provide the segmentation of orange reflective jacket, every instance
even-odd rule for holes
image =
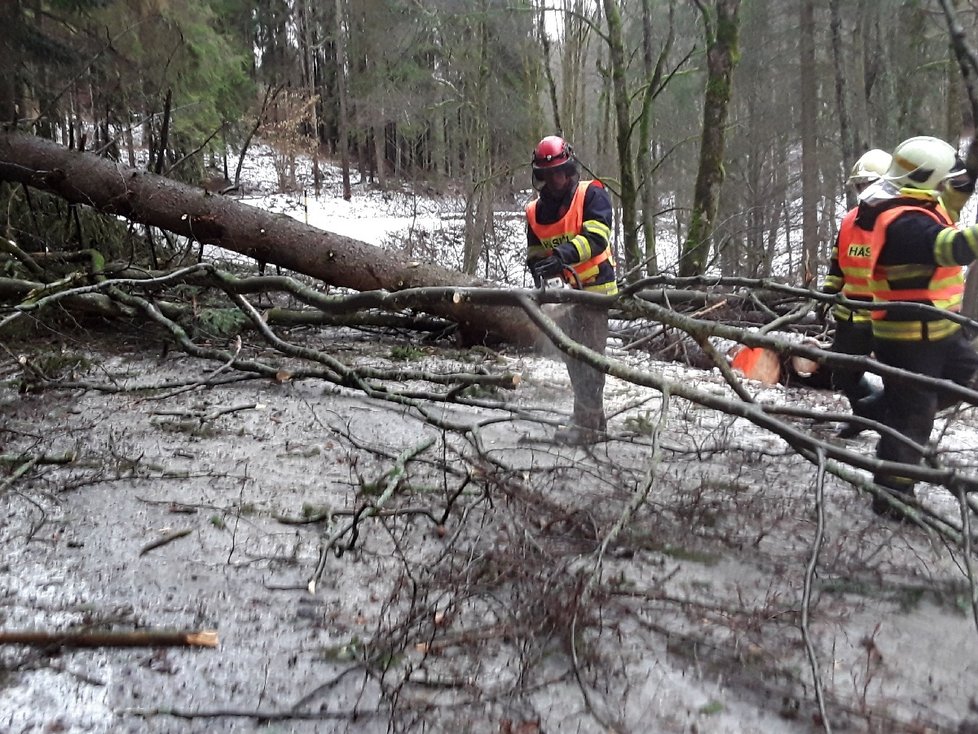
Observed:
[[[586,192],[593,181],[580,181],[567,211],[559,220],[548,224],[541,224],[536,217],[537,200],[530,202],[526,208],[528,225],[540,242],[543,249],[542,256],[549,255],[554,247],[562,243],[571,241],[582,233],[584,222],[584,204]],[[606,246],[601,252],[585,261],[567,266],[574,272],[574,276],[564,275],[564,280],[573,287],[591,289],[598,284],[592,283],[599,274],[599,267],[602,262],[611,259],[611,248],[606,236]]]
[[[879,265],[878,260],[885,244],[887,227],[900,216],[908,212],[923,213],[945,227],[954,225],[942,206],[935,209],[908,205],[895,207],[881,213],[875,222],[871,245],[871,274],[869,286],[875,301],[882,302],[913,301],[926,303],[951,312],[960,311],[964,288],[964,272],[961,266],[938,266],[912,263]],[[874,335],[881,338],[910,340],[941,339],[960,328],[959,324],[943,319],[925,320],[902,320],[885,311],[873,311]],[[901,285],[902,281],[927,279],[926,287],[908,287]]]
[[[848,298],[872,298],[872,293],[870,287],[873,259],[871,255],[872,233],[856,225],[857,208],[853,208],[846,214],[840,226],[838,246],[838,263],[844,274],[844,284],[841,292]]]
[[[837,243],[837,256],[838,265],[843,274],[842,294],[847,298],[854,300],[872,300],[872,292],[870,288],[872,261],[871,248],[872,244],[872,231],[864,229],[856,224],[858,208],[853,208],[846,214],[841,223]],[[853,310],[839,304],[832,310],[837,320],[846,320],[868,324],[870,317],[869,311],[861,310]]]

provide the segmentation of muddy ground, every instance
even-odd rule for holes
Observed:
[[[516,391],[487,390],[471,398],[483,407],[430,403],[427,423],[417,409],[315,379],[257,379],[187,389],[187,384],[232,376],[125,329],[5,344],[0,391],[0,548],[0,623],[4,630],[217,630],[218,647],[56,649],[0,645],[0,731],[7,732],[657,732],[807,732],[824,730],[815,690],[821,689],[831,731],[962,732],[977,731],[978,641],[962,554],[918,527],[882,523],[868,511],[868,498],[833,476],[825,480],[826,526],[809,599],[803,592],[815,538],[817,469],[751,424],[614,379],[607,384],[611,439],[591,450],[554,446],[549,439],[570,402],[563,365],[529,353],[452,349],[348,329],[292,335],[352,365],[523,375]],[[831,393],[776,387],[760,391],[763,399],[842,411],[844,403]],[[717,391],[726,391],[718,375],[632,358],[646,368]],[[975,416],[972,409],[958,416],[944,441],[973,457]],[[71,386],[39,388],[24,377],[22,358]],[[954,510],[954,501],[940,490],[924,487],[921,495],[936,507]],[[814,676],[802,629],[808,630],[819,672]],[[872,452],[873,436],[850,441],[854,450]],[[153,549],[150,543],[183,531],[187,533]],[[478,429],[450,431],[446,419]],[[418,381],[419,392],[446,390]],[[69,463],[44,463],[68,454]]]

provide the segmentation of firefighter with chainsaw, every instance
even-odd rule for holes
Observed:
[[[842,219],[832,254],[829,271],[820,289],[822,293],[833,294],[841,293],[848,300],[872,302],[872,295],[869,289],[870,240],[872,233],[856,226],[857,207],[852,207]],[[870,310],[836,304],[831,311],[836,324],[831,351],[847,355],[868,356],[873,352],[872,328]],[[833,387],[841,391],[848,400],[854,415],[876,420],[880,418],[879,409],[881,395],[866,378],[864,370],[839,367],[834,367],[832,373]],[[872,149],[863,154],[852,167],[847,183],[857,196],[886,173],[891,163],[891,154],[879,149]],[[841,438],[850,438],[859,434],[863,427],[857,422],[846,422],[836,434]]]
[[[526,206],[528,250],[527,263],[537,287],[569,287],[599,294],[616,295],[618,290],[610,238],[612,222],[612,205],[607,191],[598,180],[580,180],[579,166],[570,145],[559,136],[547,136],[538,143],[532,154],[532,181],[539,196]],[[562,354],[574,393],[573,419],[571,423],[557,431],[553,440],[560,443],[583,445],[599,440],[606,428],[603,400],[605,373],[569,355]],[[560,305],[557,322],[569,337],[593,351],[604,354],[608,335],[608,317],[606,308],[580,304]]]
[[[879,362],[933,378],[947,379],[962,386],[971,386],[978,369],[978,356],[960,325],[940,312],[959,312],[964,288],[964,267],[978,257],[978,224],[959,229],[953,225],[961,205],[974,189],[974,171],[965,169],[952,146],[935,137],[919,136],[904,141],[893,151],[891,165],[880,181],[862,192],[855,226],[872,233],[869,284],[875,304],[890,307],[872,310],[873,349]],[[884,424],[915,443],[917,448],[884,431],[877,445],[876,455],[879,460],[917,465],[930,436],[937,412],[956,403],[958,399],[944,391],[898,378],[885,377],[880,417]],[[898,474],[879,470],[874,475],[874,481],[907,499],[913,496],[914,480]],[[873,509],[878,515],[900,520],[906,516],[884,497],[874,496]],[[942,311],[922,310],[919,305],[933,306]]]

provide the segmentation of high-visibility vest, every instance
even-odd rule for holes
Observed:
[[[873,297],[870,285],[872,270],[872,231],[859,227],[856,223],[859,208],[852,208],[845,216],[840,225],[837,247],[837,257],[839,266],[843,273],[843,281],[842,294],[848,299],[871,301]],[[857,321],[868,324],[871,318],[869,310],[852,310],[845,306],[838,305],[833,308],[833,314],[837,320]]]
[[[879,266],[878,261],[884,245],[888,226],[901,215],[908,212],[924,213],[943,226],[950,227],[953,223],[943,207],[933,208],[905,205],[886,210],[879,215],[874,226],[871,248],[871,270],[870,287],[875,301],[887,303],[901,301],[922,302],[950,312],[960,311],[964,288],[964,269],[960,266],[939,266],[911,263]],[[872,311],[874,337],[895,340],[909,340],[913,341],[942,339],[960,329],[960,324],[946,319],[900,320],[888,311]],[[925,278],[927,282],[926,287],[909,288],[900,286],[900,281]]]
[[[544,257],[550,255],[554,247],[562,243],[572,241],[576,236],[581,236],[584,223],[584,204],[586,192],[592,181],[580,181],[566,212],[557,222],[542,224],[537,220],[536,211],[538,200],[534,200],[527,205],[526,210],[528,225],[540,242],[542,248],[534,248],[530,255],[534,257]],[[610,231],[605,233],[606,247],[601,252],[585,261],[567,266],[573,271],[573,276],[565,272],[562,277],[572,287],[614,295],[617,291],[617,282],[613,277],[607,282],[597,282],[601,263],[607,260],[614,266],[609,237]]]

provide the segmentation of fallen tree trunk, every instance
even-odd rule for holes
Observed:
[[[235,200],[91,154],[72,150],[40,137],[0,131],[0,180],[27,185],[62,197],[70,203],[89,206],[102,213],[121,216],[133,222],[149,225],[320,279],[325,283],[358,291],[381,290],[396,291],[409,288],[488,285],[485,281],[428,263],[409,260],[382,248],[306,225],[286,215],[270,213]],[[458,323],[467,341],[478,341],[487,333],[510,342],[529,345],[536,342],[539,333],[520,309],[447,301],[428,306],[425,311]]]

